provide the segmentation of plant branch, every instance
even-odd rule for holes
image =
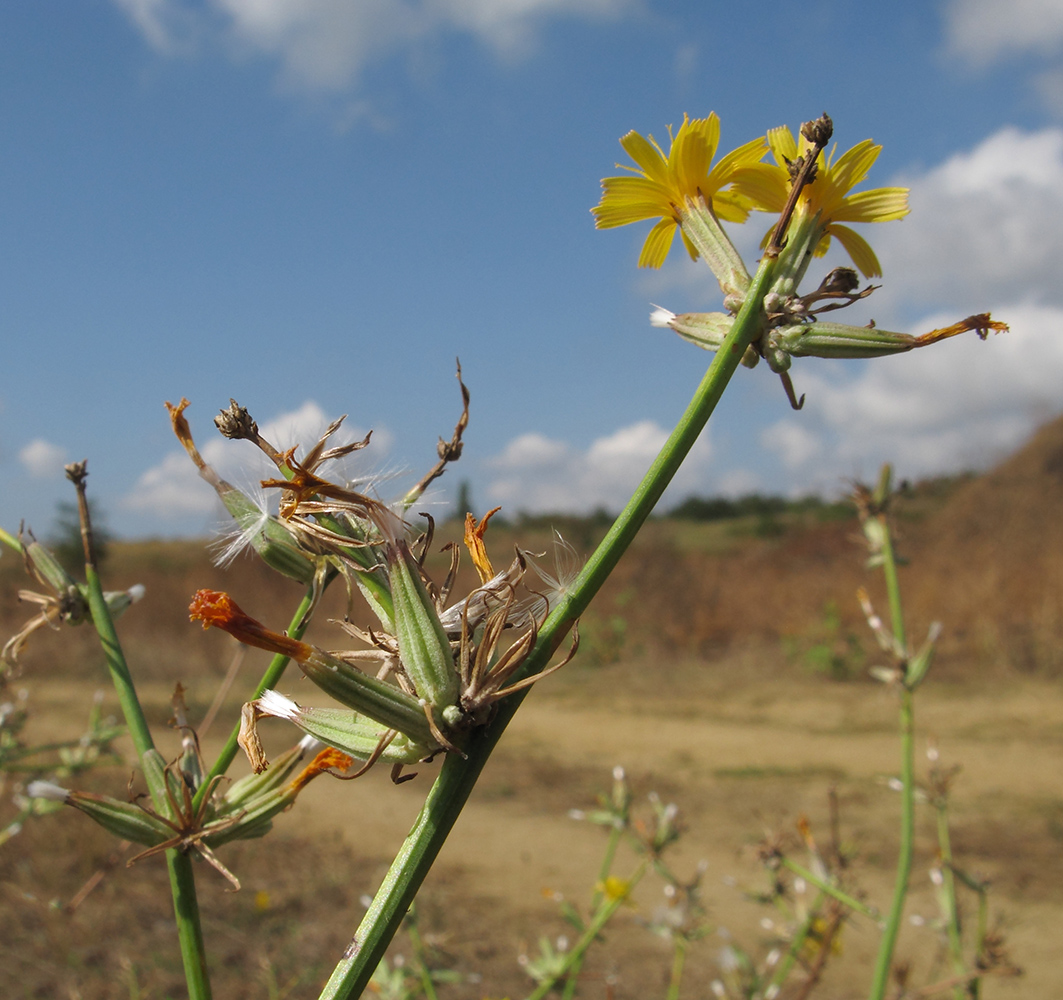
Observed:
[[[689,405],[635,493],[580,574],[571,591],[560,600],[540,630],[536,644],[526,661],[522,676],[534,675],[542,670],[631,543],[701,433],[740,362],[746,347],[760,335],[763,321],[762,299],[770,285],[776,261],[763,259],[731,331],[702,380]],[[490,754],[526,694],[524,690],[502,701],[495,719],[482,730],[473,734],[465,748],[466,758],[449,753],[418,817],[355,935],[320,996],[322,1000],[360,996],[464,806]]]
[[[131,677],[103,591],[97,568],[85,487],[86,463],[80,462],[67,467],[67,474],[76,487],[86,562],[86,578],[91,616],[102,646],[123,713],[139,759],[155,746]],[[180,947],[190,1000],[210,1000],[211,993],[191,857],[187,854],[170,848],[166,853]],[[156,809],[165,809],[165,803],[155,802]]]

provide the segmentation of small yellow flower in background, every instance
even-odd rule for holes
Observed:
[[[262,913],[268,911],[271,907],[271,901],[270,894],[265,890],[259,890],[255,893],[254,900],[254,907],[257,912]]]
[[[686,115],[677,133],[673,136],[667,157],[652,135],[647,138],[632,130],[621,139],[620,143],[638,167],[616,166],[630,172],[631,176],[610,177],[602,180],[603,193],[599,204],[592,209],[598,229],[611,228],[649,219],[660,219],[646,238],[638,262],[639,267],[659,268],[666,258],[687,202],[703,202],[721,220],[744,223],[753,205],[746,195],[722,189],[731,183],[737,170],[759,162],[767,150],[764,138],[758,138],[726,155],[710,170],[710,165],[719,145],[719,117],[713,112],[706,118],[690,120]],[[684,231],[683,240],[691,259],[697,259],[699,251]]]
[[[627,901],[631,890],[631,882],[612,875],[595,885],[595,890],[610,901]]]
[[[827,159],[820,153],[816,178],[804,188],[797,205],[794,226],[799,225],[801,216],[807,219],[818,216],[823,233],[815,248],[815,256],[823,256],[829,247],[832,235],[838,239],[862,273],[869,278],[881,275],[881,266],[870,245],[852,229],[839,223],[849,222],[864,223],[899,220],[908,214],[908,189],[901,187],[878,188],[850,194],[851,189],[864,179],[883,148],[869,139],[857,144],[835,160],[836,145]],[[768,131],[767,140],[776,164],[756,163],[744,168],[734,180],[735,191],[744,196],[759,210],[778,214],[784,209],[791,187],[789,165],[812,147],[802,135],[800,145],[788,127],[782,126]]]

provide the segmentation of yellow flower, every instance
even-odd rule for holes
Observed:
[[[719,118],[714,112],[706,118],[690,120],[686,115],[677,133],[673,136],[667,157],[652,136],[647,138],[632,130],[619,141],[638,167],[617,166],[633,175],[602,179],[602,201],[592,210],[599,230],[655,218],[660,220],[651,230],[642,248],[637,266],[659,268],[666,258],[677,228],[681,226],[689,202],[693,207],[701,203],[710,208],[718,218],[733,222],[744,222],[752,205],[745,196],[723,188],[732,182],[736,170],[757,163],[766,151],[765,141],[759,138],[726,155],[709,170],[719,142]],[[684,243],[692,259],[697,259],[699,251],[684,231]]]
[[[881,266],[870,245],[852,229],[839,223],[847,222],[868,223],[900,219],[908,214],[907,188],[899,187],[881,188],[850,194],[852,188],[863,181],[882,148],[869,139],[855,145],[835,161],[836,145],[827,159],[820,153],[816,179],[805,187],[799,199],[794,220],[795,228],[805,219],[818,217],[822,234],[815,248],[815,256],[826,254],[832,236],[837,238],[860,270],[868,278],[881,275]],[[735,179],[734,190],[749,199],[757,209],[772,213],[781,213],[790,190],[789,165],[811,147],[802,135],[800,145],[788,127],[782,126],[768,131],[767,140],[776,164],[756,163],[744,168]]]
[[[598,882],[594,889],[611,902],[622,901],[627,902],[632,888],[631,883],[616,876],[610,875],[603,881]]]

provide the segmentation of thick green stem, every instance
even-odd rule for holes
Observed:
[[[888,985],[894,952],[906,901],[914,848],[915,771],[914,762],[914,694],[903,681],[899,686],[900,707],[901,771],[901,821],[899,853],[892,904],[883,932],[872,980],[870,1000],[882,1000]],[[889,528],[883,516],[883,566],[890,608],[892,632],[899,650],[907,649],[897,569]]]
[[[170,878],[179,943],[186,980],[189,1000],[211,1000],[211,990],[198,904],[192,860],[190,854],[171,849],[166,851],[166,859]]]
[[[750,343],[761,333],[763,316],[762,301],[772,277],[775,261],[767,256],[761,263],[739,315],[680,420],[631,499],[585,567],[570,592],[559,601],[540,630],[537,642],[525,663],[524,676],[541,671],[627,549],[704,428]],[[420,814],[348,948],[321,994],[322,999],[360,996],[464,806],[490,754],[527,692],[520,692],[501,702],[495,719],[468,741],[465,758],[449,753]]]
[[[193,808],[198,808],[203,798],[212,786],[214,778],[224,774],[232,762],[238,750],[238,738],[240,726],[237,722],[209,772],[205,777],[194,799]],[[266,690],[273,688],[280,679],[290,661],[289,657],[278,654],[273,657],[249,701],[256,699]],[[286,634],[295,639],[301,639],[309,624],[309,620],[303,621],[313,603],[314,595],[312,587],[307,593],[296,610]]]

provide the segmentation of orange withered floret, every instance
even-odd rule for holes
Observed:
[[[203,621],[204,629],[213,626],[221,629],[245,644],[290,657],[300,661],[307,660],[314,650],[310,645],[269,629],[247,614],[224,592],[201,589],[194,596],[189,609],[190,621]]]
[[[319,774],[332,771],[344,772],[355,762],[352,757],[334,748],[328,747],[318,753],[311,762],[290,784],[291,789],[296,792],[300,791],[308,783]]]

